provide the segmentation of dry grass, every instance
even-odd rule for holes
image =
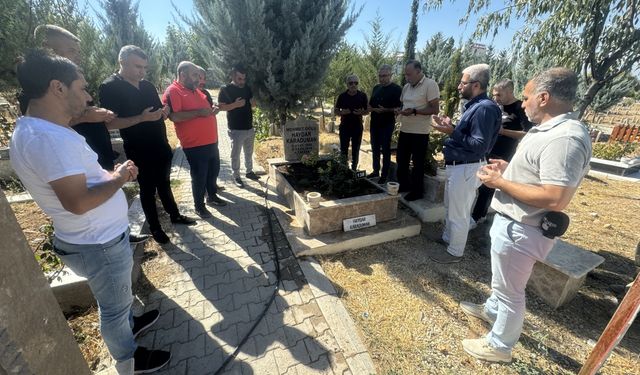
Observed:
[[[461,350],[460,341],[467,337],[478,337],[486,333],[489,328],[477,320],[469,319],[459,311],[458,304],[461,300],[482,301],[489,294],[490,260],[476,252],[468,250],[466,262],[453,266],[437,266],[428,260],[428,250],[443,249],[432,241],[442,230],[441,225],[424,225],[422,236],[321,259],[323,267],[336,286],[355,321],[361,329],[368,347],[381,374],[479,373],[567,374],[576,372],[592,348],[588,341],[597,339],[615,309],[616,296],[609,291],[610,284],[627,284],[637,272],[631,261],[638,238],[640,199],[640,184],[587,178],[567,211],[573,222],[563,239],[606,257],[605,264],[592,273],[576,299],[558,311],[552,310],[533,294],[528,296],[528,311],[524,334],[514,352],[516,360],[510,365],[485,364],[470,358]],[[635,324],[602,370],[604,374],[638,374],[640,338],[640,329]],[[268,157],[282,156],[282,140],[274,137],[258,146],[257,159],[263,161]],[[490,246],[486,235],[480,228],[469,239],[469,250]],[[325,143],[340,142],[335,135],[321,134],[321,137],[334,137]]]
[[[523,336],[514,351],[515,361],[509,365],[487,364],[473,359],[463,352],[459,341],[468,337],[478,337],[488,332],[488,326],[477,320],[468,318],[457,308],[460,300],[480,302],[489,294],[490,260],[474,251],[489,246],[485,228],[474,231],[470,237],[464,262],[456,265],[442,266],[428,260],[428,252],[444,249],[433,241],[442,231],[441,225],[424,225],[420,236],[321,259],[322,266],[341,294],[342,299],[359,327],[380,374],[448,374],[452,373],[545,374],[568,374],[576,372],[592,348],[588,341],[597,339],[616,308],[616,297],[609,289],[610,284],[627,284],[637,272],[632,261],[639,235],[640,184],[589,178],[583,184],[568,210],[573,222],[564,240],[598,253],[606,258],[605,263],[590,275],[577,297],[568,305],[556,311],[550,308],[532,294],[528,295],[528,309]],[[634,324],[603,369],[602,374],[640,374],[640,324]]]

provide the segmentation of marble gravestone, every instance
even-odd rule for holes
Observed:
[[[300,161],[303,155],[317,156],[319,151],[319,126],[317,122],[300,116],[298,119],[286,123],[283,134],[285,156],[285,160],[290,161]]]

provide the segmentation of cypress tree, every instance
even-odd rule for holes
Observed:
[[[418,0],[413,0],[411,10],[412,15],[407,36],[405,43],[405,54],[404,52],[405,61],[414,60],[415,58],[415,50],[417,39],[418,32],[417,21],[418,16],[417,14],[418,10],[419,2]],[[402,85],[406,84],[406,81],[404,75],[402,77]]]

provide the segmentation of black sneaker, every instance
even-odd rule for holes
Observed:
[[[170,219],[173,224],[181,224],[190,226],[196,224],[196,220],[187,216],[179,214],[179,215]]]
[[[160,244],[165,244],[169,242],[170,240],[168,236],[166,234],[162,229],[151,230],[151,234],[155,241],[159,243]]]
[[[379,177],[379,173],[374,171],[374,172],[371,173],[366,176],[366,178],[374,178]]]
[[[152,310],[145,313],[138,317],[133,316],[134,326],[132,330],[135,339],[140,333],[148,328],[154,324],[159,318],[160,314],[158,310]]]
[[[244,184],[241,178],[239,177],[235,177],[234,180],[235,185],[241,188],[244,187]]]
[[[382,185],[386,183],[387,181],[387,177],[383,177],[385,176],[378,178],[377,184]]]
[[[259,175],[258,177],[254,172],[250,172],[246,174],[246,177],[250,179],[255,181],[259,181],[260,179]]]
[[[130,244],[139,244],[145,242],[151,238],[151,235],[145,234],[135,235],[137,234],[130,234],[129,236],[129,240]]]
[[[158,370],[169,363],[171,357],[171,353],[167,351],[157,350],[149,350],[143,347],[138,347],[134,354],[134,374],[141,374],[150,373]]]
[[[196,207],[195,212],[201,219],[205,219],[212,218],[213,216],[207,209],[203,207],[204,208],[197,208]]]
[[[211,196],[213,197],[208,197],[206,201],[206,204],[212,206],[226,206],[227,204],[227,202],[223,200],[216,195]]]

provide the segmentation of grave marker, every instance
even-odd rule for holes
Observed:
[[[307,119],[303,117],[300,117],[293,121],[286,123],[283,133],[284,148],[285,154],[285,160],[290,161],[300,161],[303,155],[317,156],[319,151],[319,130],[317,121]]]

